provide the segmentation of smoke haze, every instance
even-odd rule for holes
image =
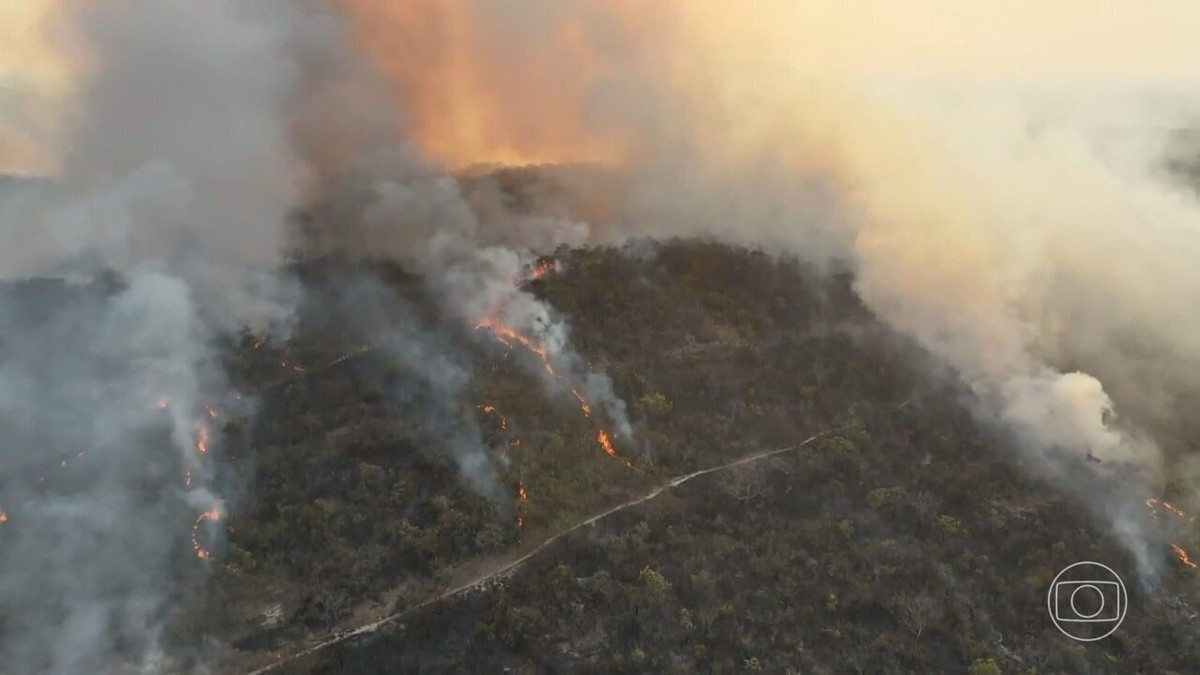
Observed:
[[[1033,463],[1112,520],[1152,579],[1156,563],[1143,532],[1123,518],[1125,499],[1154,495],[1168,476],[1193,481],[1170,452],[1172,421],[1197,386],[1200,214],[1197,198],[1164,170],[1166,144],[1200,112],[1194,69],[1200,50],[1189,30],[1200,18],[1194,3],[1120,1],[1083,13],[1070,3],[812,2],[761,1],[748,8],[710,1],[501,0],[281,2],[22,3],[21,23],[47,19],[56,38],[74,37],[55,65],[30,66],[45,44],[0,40],[0,76],[17,84],[0,90],[0,160],[17,172],[56,166],[54,184],[19,189],[0,203],[0,273],[7,277],[118,269],[129,284],[45,325],[6,310],[4,326],[30,326],[29,340],[66,348],[41,331],[95,324],[95,339],[72,358],[84,361],[45,376],[28,371],[31,352],[4,358],[0,393],[20,439],[4,466],[29,465],[60,423],[32,414],[62,401],[74,420],[102,420],[108,434],[130,439],[156,423],[155,396],[171,399],[173,446],[192,463],[197,412],[226,386],[212,363],[213,334],[245,325],[282,332],[298,291],[273,272],[285,247],[395,258],[425,276],[438,299],[467,327],[494,319],[530,337],[625,430],[623,406],[602,376],[589,376],[570,352],[567,326],[516,282],[536,250],[639,236],[699,235],[854,266],[858,293],[877,316],[920,344],[959,376],[983,415],[1010,430]],[[116,633],[146,660],[155,650],[154,619],[168,607],[166,581],[151,598],[125,594],[136,578],[163,578],[179,516],[168,505],[182,501],[197,511],[214,507],[215,495],[160,493],[145,517],[137,474],[101,472],[92,486],[73,486],[66,502],[3,485],[1,507],[40,527],[5,524],[4,570],[28,566],[53,536],[56,565],[40,570],[42,590],[62,605],[29,617],[2,649],[30,668],[68,672],[110,655]],[[604,202],[591,220],[549,204],[531,216],[513,213],[486,180],[469,187],[446,171],[479,163],[599,162],[612,182],[604,191],[581,179],[579,197]],[[122,536],[97,541],[70,537],[73,513],[101,514]],[[1091,473],[1131,471],[1130,494],[1104,499],[1088,495]],[[439,364],[435,346],[415,340],[398,358]],[[3,611],[30,601],[12,576],[0,590]],[[79,596],[84,567],[121,581]],[[467,450],[459,464],[484,487],[492,474]],[[134,463],[162,449],[141,441],[119,444]],[[285,223],[301,206],[312,211],[299,243]],[[75,446],[103,435],[89,423],[74,432]]]

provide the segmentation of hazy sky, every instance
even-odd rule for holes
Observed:
[[[1113,80],[1178,87],[1200,79],[1200,41],[1195,38],[1194,27],[1200,24],[1200,4],[1192,0],[1109,0],[1101,4],[1059,0],[766,0],[750,3],[697,3],[711,6],[698,11],[684,10],[687,22],[709,23],[723,31],[744,21],[747,12],[761,14],[779,28],[778,40],[801,69],[811,72],[814,67],[832,77],[907,78],[984,82],[1007,81]],[[0,170],[47,166],[45,143],[72,83],[70,73],[41,37],[43,22],[63,0],[3,0],[0,4]],[[510,4],[529,15],[548,11],[547,0],[511,0]]]

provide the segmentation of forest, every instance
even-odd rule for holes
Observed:
[[[616,438],[616,458],[597,445],[593,421],[542,391],[518,358],[439,318],[419,279],[394,266],[323,260],[296,263],[311,302],[289,342],[272,347],[247,334],[227,347],[230,370],[261,402],[253,421],[230,420],[220,432],[231,470],[243,483],[210,579],[194,575],[204,601],[175,624],[174,639],[235,673],[278,662],[324,636],[409,610],[401,619],[280,666],[278,672],[345,673],[445,672],[998,673],[1188,672],[1199,659],[1196,571],[1168,556],[1166,577],[1152,590],[1130,585],[1131,607],[1121,630],[1101,643],[1081,644],[1062,637],[1045,614],[1046,589],[1057,571],[1074,560],[1105,559],[1132,576],[1133,560],[1092,513],[1024,468],[1005,433],[976,419],[966,394],[916,348],[873,319],[857,302],[849,274],[819,273],[796,261],[698,240],[556,251],[556,272],[529,282],[529,290],[567,318],[572,344],[593,370],[609,374],[633,421],[633,439]],[[427,336],[459,355],[471,379],[452,405],[380,345],[396,334]],[[675,477],[774,448],[785,452],[697,478],[555,540],[519,567],[477,588],[421,606],[463,581],[501,566],[588,517],[647,493]],[[461,477],[446,426],[465,420],[477,427],[500,471],[504,495],[485,496]],[[362,308],[363,293],[347,293],[348,280],[366,276],[385,319],[368,331],[344,315]]]

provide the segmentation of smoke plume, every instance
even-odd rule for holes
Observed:
[[[7,573],[0,587],[0,614],[9,618],[2,651],[17,669],[71,672],[120,659],[150,667],[170,602],[169,563],[187,521],[220,506],[195,447],[204,404],[228,388],[215,363],[213,336],[241,325],[286,327],[297,291],[274,271],[283,248],[398,259],[424,276],[448,315],[487,338],[509,331],[528,341],[529,364],[551,391],[565,380],[627,430],[622,405],[603,376],[589,376],[570,350],[566,324],[519,283],[533,249],[642,236],[699,235],[854,266],[860,296],[881,319],[915,340],[959,376],[981,414],[1006,427],[1031,462],[1108,517],[1152,579],[1151,535],[1126,515],[1129,498],[1155,494],[1169,473],[1194,465],[1173,456],[1178,412],[1200,383],[1196,360],[1200,206],[1161,163],[1168,134],[1192,123],[1199,103],[1186,89],[1197,54],[1188,30],[1200,9],[1171,0],[1156,8],[1124,0],[1082,16],[1067,3],[1005,3],[959,11],[929,0],[905,3],[762,0],[751,7],[706,0],[471,0],[145,1],[27,4],[53,14],[62,67],[30,75],[29,96],[0,95],[0,160],[19,168],[39,165],[36,154],[54,152],[55,181],[7,190],[0,204],[0,274],[89,276],[115,268],[126,283],[81,286],[61,313],[49,318],[22,303],[4,305],[5,354],[0,371],[4,442],[0,562]],[[470,181],[446,172],[480,163],[596,162],[606,166],[605,185],[575,173],[581,213],[545,204],[532,215],[509,208],[491,180]],[[47,447],[96,447],[104,469],[39,490],[10,477],[57,460]],[[435,347],[416,339],[398,357],[437,364]],[[1125,493],[1096,495],[1096,479],[1125,471]],[[163,488],[162,474],[192,470],[197,482]],[[30,45],[3,52],[7,63],[32,63]],[[471,476],[489,476],[468,451],[460,462]],[[294,237],[284,223],[300,207],[306,226]],[[179,467],[161,464],[165,428]],[[72,132],[45,141],[59,125]]]
[[[561,214],[526,216],[510,208],[486,178],[471,188],[433,163],[408,133],[391,91],[347,41],[343,18],[326,2],[219,0],[198,5],[180,0],[41,4],[68,85],[54,123],[67,131],[39,148],[40,134],[1,100],[5,161],[29,168],[28,155],[9,153],[11,136],[54,157],[51,180],[6,182],[0,204],[0,278],[62,278],[8,283],[0,310],[5,331],[0,360],[0,408],[4,477],[0,485],[0,568],[0,615],[6,617],[0,651],[6,664],[18,672],[100,672],[109,669],[160,670],[170,663],[164,632],[176,607],[179,569],[204,569],[231,502],[218,479],[219,429],[232,389],[221,367],[220,346],[231,332],[249,329],[285,341],[300,299],[300,286],[281,271],[284,253],[395,259],[422,276],[447,317],[488,343],[484,323],[519,333],[557,374],[546,387],[575,387],[628,437],[632,431],[607,377],[587,373],[569,347],[566,323],[521,287],[522,276],[535,257],[528,247],[584,242],[588,227]],[[469,484],[492,497],[503,498],[496,470],[473,423],[460,413],[471,361],[445,347],[426,327],[382,317],[398,305],[381,286],[363,282],[357,319],[429,394],[421,405],[445,422],[444,439]],[[405,388],[395,391],[398,405],[413,403]],[[529,361],[530,372],[543,377],[543,364]]]
[[[604,222],[592,222],[591,241],[614,242],[631,235],[701,235],[789,252],[820,264],[840,260],[856,269],[858,293],[876,314],[950,367],[970,390],[980,414],[1004,426],[1041,473],[1073,489],[1124,534],[1149,580],[1154,574],[1150,533],[1126,524],[1124,513],[1138,494],[1154,494],[1181,464],[1161,448],[1179,445],[1177,415],[1197,389],[1197,325],[1189,310],[1200,296],[1200,280],[1189,265],[1199,251],[1200,213],[1194,195],[1164,172],[1165,144],[1194,121],[1200,99],[1188,93],[1197,49],[1178,27],[1198,10],[1178,1],[1155,9],[1125,1],[1084,16],[1060,2],[1033,8],[1013,3],[957,11],[939,3],[797,3],[769,0],[750,8],[703,0],[653,3],[462,0],[406,3],[404,10],[372,0],[342,0],[358,26],[358,40],[388,78],[414,137],[451,165],[512,161],[600,161],[617,177]],[[1095,495],[1094,477],[1123,474],[1121,495]]]

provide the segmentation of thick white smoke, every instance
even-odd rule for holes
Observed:
[[[0,658],[15,672],[97,672],[116,667],[155,672],[164,665],[163,630],[170,622],[179,565],[205,565],[206,551],[227,513],[212,461],[220,457],[210,406],[230,397],[218,350],[220,338],[245,327],[285,338],[299,299],[299,288],[279,271],[286,250],[398,259],[425,277],[444,312],[470,329],[486,317],[500,318],[532,339],[627,432],[622,406],[603,377],[586,375],[568,348],[566,325],[518,284],[522,267],[533,259],[526,244],[580,243],[588,230],[562,217],[522,218],[485,185],[467,193],[457,179],[427,163],[416,146],[397,139],[393,102],[349,46],[341,20],[325,3],[276,0],[106,0],[58,6],[53,27],[77,73],[58,170],[51,180],[7,183],[0,201],[0,275],[7,283],[0,313],[4,334],[0,350],[0,511],[1,616]],[[471,374],[424,329],[372,320],[391,305],[382,301],[360,308],[365,327],[383,326],[389,352],[440,398],[448,427]],[[500,497],[499,479],[474,427],[467,425],[447,440],[467,481],[484,493]],[[291,228],[298,211],[313,215],[299,239]],[[71,284],[15,282],[34,276],[67,277]]]
[[[0,408],[4,474],[0,498],[7,520],[0,528],[0,612],[5,618],[0,657],[11,672],[93,673],[126,666],[145,671],[161,668],[163,630],[170,619],[178,564],[200,565],[189,538],[201,512],[224,515],[211,458],[218,451],[205,406],[218,403],[228,391],[214,338],[239,326],[286,328],[296,292],[274,272],[284,247],[286,214],[301,200],[307,168],[290,144],[289,109],[302,70],[289,45],[290,3],[111,1],[60,7],[58,30],[85,66],[76,118],[58,174],[50,181],[19,183],[0,198],[0,276],[11,281],[32,275],[67,276],[72,284],[7,282],[0,311],[4,342],[0,360]],[[208,546],[219,525],[196,529],[197,545]]]

